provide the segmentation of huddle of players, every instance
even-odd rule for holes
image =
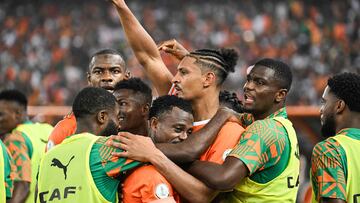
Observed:
[[[83,89],[76,97],[73,104],[72,113],[67,116],[56,126],[49,138],[46,155],[41,159],[37,181],[36,202],[118,202],[117,188],[122,188],[122,202],[208,202],[212,201],[237,202],[295,202],[299,181],[299,154],[296,133],[287,117],[285,104],[286,96],[291,86],[292,77],[290,69],[285,63],[271,59],[261,59],[249,71],[244,88],[244,100],[241,107],[233,95],[226,93],[220,94],[221,85],[229,73],[233,71],[237,58],[236,52],[228,49],[214,50],[203,49],[188,53],[175,41],[167,41],[159,48],[180,59],[177,74],[173,77],[162,61],[157,46],[133,15],[122,0],[113,0],[117,9],[128,40],[137,58],[142,65],[160,95],[165,95],[173,84],[171,92],[177,96],[161,96],[152,103],[151,89],[139,79],[131,78],[120,55],[108,49],[97,53],[91,59],[88,77],[90,87]],[[352,73],[343,73],[330,78],[322,98],[321,117],[322,131],[324,136],[333,136],[315,146],[312,158],[311,172],[314,194],[314,201],[331,202],[356,202],[360,198],[359,177],[360,166],[355,156],[360,146],[359,107],[360,76]],[[225,108],[219,108],[221,98],[226,98],[233,107],[252,114],[237,114]]]

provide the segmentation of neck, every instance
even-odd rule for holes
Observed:
[[[139,127],[138,128],[130,129],[124,130],[133,134],[145,136],[148,136],[148,126],[147,122],[142,123],[144,124],[139,125]]]
[[[272,108],[265,112],[257,113],[253,113],[254,119],[257,120],[262,120],[266,118],[277,111],[284,107],[284,104],[277,104],[279,105],[274,105]]]
[[[197,121],[205,120],[210,119],[215,115],[219,107],[219,92],[218,90],[216,94],[204,94],[203,97],[199,98],[200,99],[195,99],[191,101],[193,110],[194,112],[194,120]]]
[[[88,119],[84,118],[85,119],[78,119],[77,122],[77,128],[75,134],[79,134],[85,132],[92,133],[90,134],[98,135],[100,132],[97,131],[95,127],[90,123]]]
[[[337,124],[336,132],[338,132],[343,129],[348,128],[356,128],[360,129],[360,113],[356,112],[350,112],[349,117],[348,115],[346,119],[342,119],[342,122],[339,122],[338,126]]]

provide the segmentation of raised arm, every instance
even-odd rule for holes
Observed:
[[[157,46],[154,41],[151,37],[142,26],[133,14],[126,4],[124,0],[112,0],[112,1],[116,8],[120,17],[120,21],[122,25],[125,32],[126,37],[135,55],[140,64],[144,67],[146,75],[147,75],[157,90],[159,95],[166,95],[170,89],[171,85],[171,80],[173,76],[167,68],[163,62],[159,52]]]

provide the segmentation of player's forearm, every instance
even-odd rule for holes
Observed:
[[[160,58],[160,54],[158,50],[157,51],[157,46],[151,37],[142,26],[128,7],[124,3],[121,7],[119,6],[116,7],[120,17],[120,21],[124,29],[127,39],[140,63],[142,64],[146,63],[149,59],[154,58]]]
[[[151,37],[142,26],[125,3],[120,5],[116,6],[118,13],[120,17],[120,21],[124,29],[125,34],[128,41],[136,57],[139,62],[144,68],[147,75],[150,79],[158,91],[159,95],[165,95],[170,90],[171,84],[172,75],[163,62],[154,40]]]
[[[165,154],[168,158],[177,163],[187,163],[192,162],[198,159],[209,147],[213,143],[222,127],[226,122],[229,117],[226,111],[219,110],[211,120],[208,124],[198,131],[194,133],[181,143],[174,144],[166,143],[160,144],[156,144],[156,147]]]
[[[191,202],[209,202],[216,196],[216,192],[207,187],[206,185],[189,174],[183,170],[178,166],[167,158],[164,154],[159,151],[154,156],[150,157],[150,161],[157,169],[160,173],[166,177],[166,178],[180,195],[184,198]]]
[[[188,170],[190,174],[199,179],[209,187],[215,190],[222,191],[228,191],[234,188],[236,184],[240,182],[243,178],[247,176],[248,172],[246,167],[243,162],[236,158],[232,157],[228,157],[222,165],[214,163],[202,161],[198,161],[194,162],[192,166]]]

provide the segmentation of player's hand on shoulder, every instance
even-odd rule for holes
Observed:
[[[119,132],[118,135],[113,135],[111,139],[112,140],[110,144],[114,147],[119,148],[120,148],[126,151],[122,152],[116,152],[112,153],[114,156],[130,158],[131,159],[140,161],[144,162],[148,162],[150,157],[155,154],[156,154],[158,150],[155,146],[151,138],[139,135],[137,135],[127,132]]]

